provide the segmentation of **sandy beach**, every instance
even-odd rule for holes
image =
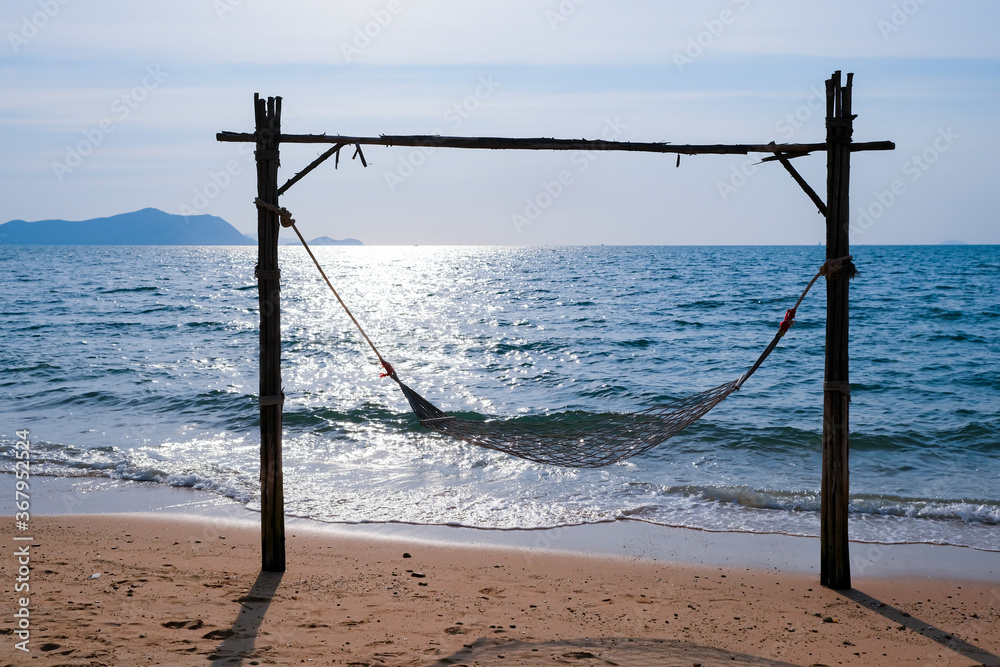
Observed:
[[[301,520],[288,523],[288,570],[282,574],[260,573],[259,532],[249,512],[241,519],[162,512],[58,515],[33,518],[30,552],[30,653],[16,650],[15,618],[5,613],[3,665],[257,665],[280,664],[368,665],[715,665],[730,664],[859,665],[1000,665],[1000,587],[995,570],[980,568],[997,556],[973,551],[967,576],[889,576],[855,577],[855,591],[839,592],[822,588],[816,574],[790,568],[745,567],[736,553],[707,566],[703,559],[657,560],[496,545],[449,543],[404,535],[332,529]],[[18,559],[8,554],[0,565],[8,601],[13,599]],[[682,532],[662,531],[665,538],[683,541]],[[874,553],[868,545],[855,545],[856,553]]]

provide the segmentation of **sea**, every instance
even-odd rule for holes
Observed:
[[[630,521],[714,531],[818,535],[826,296],[822,277],[800,307],[794,326],[748,383],[687,429],[644,454],[598,469],[546,466],[460,442],[421,427],[300,247],[280,247],[282,340],[284,501],[287,515],[334,523],[405,523],[509,529]],[[741,376],[770,341],[784,315],[825,260],[820,246],[380,247],[316,247],[315,252],[331,280],[401,379],[441,408],[456,416],[481,419],[629,413],[683,398]],[[32,475],[141,481],[207,490],[259,510],[258,307],[254,247],[0,246],[3,331],[0,352],[0,471],[14,471],[16,431],[30,430]],[[1000,246],[859,246],[852,251],[860,273],[850,284],[850,537],[879,544],[934,543],[1000,552]]]

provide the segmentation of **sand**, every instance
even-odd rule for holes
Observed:
[[[746,568],[735,564],[709,566],[492,546],[430,543],[406,537],[380,537],[311,529],[307,523],[291,524],[287,541],[288,565],[284,574],[261,574],[259,532],[252,523],[214,518],[145,513],[33,517],[30,556],[30,654],[15,649],[14,588],[18,565],[10,546],[0,565],[6,596],[0,665],[257,665],[286,664],[347,665],[687,665],[1000,665],[1000,585],[996,581],[884,576],[856,578],[854,591],[838,592],[820,587],[816,574]]]

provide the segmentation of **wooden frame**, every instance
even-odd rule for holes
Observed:
[[[848,74],[845,87],[837,70],[826,83],[827,105],[827,137],[824,143],[774,144],[710,144],[698,145],[543,138],[466,137],[427,135],[382,135],[378,137],[282,134],[280,126],[281,97],[254,98],[255,133],[218,132],[218,142],[255,142],[259,199],[268,206],[258,206],[258,278],[260,313],[260,385],[262,524],[262,567],[264,571],[285,571],[285,559],[281,443],[283,397],[280,374],[280,274],[277,257],[279,196],[330,157],[339,159],[342,148],[351,145],[366,167],[361,145],[436,147],[503,150],[595,150],[660,153],[680,155],[765,153],[764,162],[779,161],[827,219],[827,260],[849,256],[849,192],[850,156],[853,152],[895,149],[891,141],[853,143],[852,86],[853,74]],[[854,265],[847,259],[841,269],[827,276],[827,313],[821,499],[821,584],[836,589],[851,588],[848,533],[849,465],[849,359],[848,342],[849,300],[848,279],[855,275]],[[279,188],[277,174],[280,143],[323,143],[334,145]],[[827,153],[827,197],[825,203],[791,165],[791,159],[819,151]]]

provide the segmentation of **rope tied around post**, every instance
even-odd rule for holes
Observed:
[[[857,276],[859,272],[852,261],[853,257],[851,254],[846,256],[830,259],[826,261],[820,270],[820,274],[826,277],[827,280],[845,278],[851,279]]]
[[[258,402],[259,406],[284,405],[285,395],[282,391],[282,394],[270,396],[262,396],[258,397]]]
[[[281,226],[286,227],[292,227],[295,225],[295,221],[290,212],[287,208],[273,205],[266,202],[259,197],[255,199],[255,203],[259,208],[263,208],[272,212],[278,215]]]
[[[845,394],[848,399],[850,399],[851,391],[851,387],[850,382],[842,381],[825,381],[823,384],[824,391],[836,391]]]
[[[853,120],[857,118],[856,113],[848,117],[842,117],[826,118],[826,127],[831,128],[853,128]]]

